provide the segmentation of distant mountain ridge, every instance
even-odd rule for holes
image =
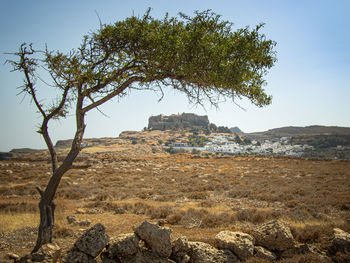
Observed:
[[[350,128],[348,127],[330,126],[312,125],[312,126],[301,127],[295,126],[290,126],[278,128],[270,129],[266,131],[262,132],[259,132],[247,133],[244,135],[255,135],[260,136],[258,135],[273,136],[277,136],[281,137],[286,136],[312,135],[350,135]]]

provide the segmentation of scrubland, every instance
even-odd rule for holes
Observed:
[[[178,154],[172,155],[162,152],[141,151],[137,154],[127,154],[130,149],[122,148],[118,151],[99,148],[84,150],[78,160],[83,164],[90,163],[90,168],[70,170],[62,179],[57,195],[56,224],[54,234],[55,241],[63,248],[69,248],[74,241],[87,227],[68,224],[65,216],[74,215],[80,220],[90,219],[92,224],[100,222],[105,225],[110,236],[131,232],[132,226],[146,219],[156,221],[173,229],[175,237],[185,235],[191,240],[202,241],[213,244],[215,235],[222,229],[248,231],[255,225],[274,219],[279,219],[290,224],[295,239],[304,243],[314,243],[321,247],[326,237],[330,236],[333,228],[337,227],[350,232],[350,162],[335,160],[309,160],[297,158],[254,156],[247,157],[229,156],[210,157],[188,154]],[[35,158],[32,157],[0,162],[0,253],[3,257],[7,252],[29,253],[35,241],[36,228],[39,221],[38,207],[39,195],[35,188],[37,186],[44,188],[49,178],[51,169],[50,164],[45,158]],[[133,145],[131,149],[140,149],[141,145]]]

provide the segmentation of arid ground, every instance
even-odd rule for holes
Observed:
[[[350,232],[350,161],[328,160],[309,160],[297,158],[257,156],[209,156],[189,154],[169,154],[162,151],[158,146],[138,143],[133,145],[126,139],[117,145],[85,148],[78,160],[81,164],[90,164],[90,168],[70,170],[62,179],[57,195],[56,224],[54,232],[55,241],[63,248],[69,248],[77,237],[89,227],[69,224],[65,218],[69,215],[75,215],[78,220],[91,220],[92,224],[100,222],[106,226],[109,236],[131,232],[131,227],[145,219],[152,221],[159,221],[173,229],[175,236],[187,236],[189,240],[204,241],[213,244],[215,235],[223,229],[248,231],[255,225],[274,219],[279,219],[290,224],[295,239],[304,243],[313,243],[322,248],[325,237],[329,237],[334,226]],[[9,252],[20,254],[29,253],[35,242],[36,228],[39,221],[38,207],[39,195],[35,188],[37,186],[44,188],[50,176],[51,167],[44,153],[0,162],[0,261]]]

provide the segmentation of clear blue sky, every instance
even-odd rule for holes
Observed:
[[[142,15],[148,7],[152,7],[152,16],[162,18],[166,12],[175,17],[180,11],[189,14],[196,10],[211,9],[233,23],[233,29],[246,26],[254,26],[261,22],[267,23],[263,30],[267,37],[277,42],[276,48],[278,61],[267,77],[266,91],[273,96],[273,104],[264,108],[258,108],[243,100],[238,102],[246,111],[229,102],[222,104],[218,110],[207,106],[206,110],[189,105],[186,97],[170,90],[165,94],[165,98],[159,103],[156,95],[151,92],[136,91],[119,101],[115,100],[104,105],[102,109],[109,119],[98,112],[91,112],[87,117],[87,127],[85,137],[116,137],[123,130],[140,130],[147,125],[148,117],[152,115],[192,112],[202,115],[208,115],[211,122],[229,127],[238,126],[245,132],[261,131],[282,126],[306,126],[315,124],[333,126],[350,126],[350,15],[350,1],[346,0],[215,0],[140,1],[132,0],[125,1],[113,0],[69,0],[52,1],[44,0],[29,1],[23,0],[2,0],[0,12],[0,85],[1,89],[0,104],[0,151],[7,151],[13,148],[29,147],[34,148],[45,148],[44,142],[36,132],[40,119],[28,97],[16,96],[19,91],[15,88],[22,84],[22,75],[9,72],[11,67],[3,62],[10,57],[3,53],[16,51],[22,42],[32,42],[36,48],[42,48],[47,44],[50,50],[68,51],[79,46],[83,35],[100,27],[95,9],[103,23],[111,23],[133,15]],[[51,129],[53,140],[72,138],[74,132],[72,119],[54,123]]]

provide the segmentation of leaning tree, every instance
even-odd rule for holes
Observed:
[[[140,89],[160,91],[163,96],[163,88],[168,86],[185,94],[191,103],[202,104],[205,100],[216,106],[223,99],[246,98],[254,104],[260,107],[271,104],[271,96],[267,95],[263,88],[267,71],[274,65],[276,58],[274,50],[275,42],[267,39],[260,31],[262,24],[253,29],[248,27],[232,31],[232,23],[222,20],[220,16],[208,10],[203,12],[195,12],[193,17],[180,13],[178,17],[171,17],[167,15],[162,19],[151,18],[149,10],[143,17],[133,17],[108,25],[100,25],[99,29],[85,36],[79,48],[66,53],[47,50],[35,50],[31,44],[22,44],[18,52],[12,53],[17,59],[7,61],[13,66],[13,70],[24,73],[24,83],[21,87],[22,93],[28,94],[41,116],[39,132],[44,139],[50,154],[52,168],[52,172],[45,190],[38,188],[41,198],[39,203],[40,219],[37,241],[32,253],[37,251],[43,244],[51,242],[55,211],[54,197],[62,177],[66,172],[74,167],[74,161],[81,150],[81,144],[86,126],[85,115],[113,98],[122,96],[132,89]],[[58,161],[57,153],[48,130],[49,124],[54,120],[65,118],[72,110],[74,114],[76,123],[74,138],[69,151],[62,161]],[[38,94],[41,87],[54,88],[57,98],[47,104]],[[45,70],[46,79],[39,75]]]

